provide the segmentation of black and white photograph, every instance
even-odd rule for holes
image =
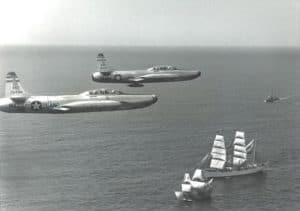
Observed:
[[[113,211],[156,210],[171,211],[192,210],[215,211],[278,211],[300,211],[300,0],[181,0],[0,0],[0,211],[37,211],[42,210],[61,211],[86,210]]]

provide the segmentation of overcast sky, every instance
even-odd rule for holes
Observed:
[[[185,46],[281,46],[300,47],[300,0],[295,0],[0,0],[0,45],[84,45],[116,45]]]

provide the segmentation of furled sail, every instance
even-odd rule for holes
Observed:
[[[246,162],[247,158],[247,150],[245,142],[245,137],[244,132],[238,131],[236,131],[235,138],[233,144],[234,144],[233,151],[233,165],[236,166],[240,166],[244,164]]]
[[[220,135],[216,135],[213,145],[211,153],[211,157],[210,168],[223,169],[225,165],[226,161],[226,151],[224,137]]]

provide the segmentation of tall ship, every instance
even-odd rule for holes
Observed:
[[[186,201],[190,202],[194,200],[199,200],[203,199],[210,198],[212,191],[212,185],[213,179],[208,179],[204,177],[201,169],[196,169],[192,178],[192,180],[188,173],[185,173],[184,176],[181,186],[181,191],[175,191],[175,195],[178,200],[182,201]]]
[[[266,163],[257,164],[255,160],[256,152],[256,141],[254,139],[247,144],[245,138],[245,133],[241,131],[236,131],[234,139],[230,145],[231,146],[226,147],[224,137],[221,135],[216,135],[215,139],[214,139],[212,148],[210,153],[209,153],[201,160],[203,172],[204,177],[209,178],[216,178],[229,177],[254,174],[262,172],[266,167]]]

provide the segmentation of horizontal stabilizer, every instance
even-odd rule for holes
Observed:
[[[17,103],[24,103],[28,97],[28,95],[24,94],[20,94],[22,95],[14,95],[10,97],[11,100]]]

